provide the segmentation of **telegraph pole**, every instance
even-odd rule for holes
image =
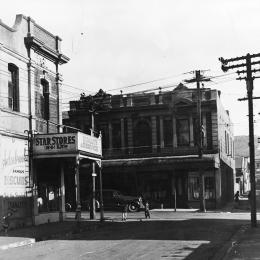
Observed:
[[[260,65],[260,60],[252,62],[252,58],[260,57],[260,54],[254,54],[252,55],[248,54],[244,56],[228,59],[220,58],[222,65],[222,69],[225,73],[230,69],[245,67],[247,69],[238,71],[237,72],[239,76],[242,73],[246,73],[246,77],[240,77],[236,79],[241,80],[243,79],[246,80],[247,92],[247,99],[239,99],[242,100],[248,100],[249,125],[249,140],[250,162],[250,176],[251,192],[250,196],[251,212],[251,227],[257,227],[256,206],[256,193],[255,170],[255,157],[254,134],[254,126],[253,117],[254,117],[253,110],[253,79],[258,77],[252,77],[252,73],[259,71],[259,69],[252,69],[252,65]],[[229,62],[234,62],[237,61],[244,61],[245,63],[236,64],[227,66]]]
[[[206,81],[210,81],[210,79],[205,77],[202,75],[200,70],[196,70],[195,73],[195,78],[193,78],[189,80],[185,80],[185,82],[190,83],[196,82],[197,88],[197,138],[198,158],[201,159],[203,154],[202,147],[202,128],[201,109],[201,95],[200,82]],[[200,211],[202,212],[206,212],[206,207],[204,191],[204,177],[203,170],[201,166],[199,166],[199,179],[200,177],[199,184],[199,189],[200,207]]]

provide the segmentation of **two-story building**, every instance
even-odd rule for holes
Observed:
[[[29,17],[18,15],[12,28],[0,21],[0,147],[0,217],[11,215],[10,225],[15,226],[41,223],[54,220],[50,212],[55,212],[56,219],[59,219],[61,196],[61,178],[59,166],[59,162],[49,158],[48,160],[37,158],[38,154],[34,152],[33,142],[36,134],[56,134],[60,132],[62,123],[60,87],[62,80],[59,71],[59,66],[68,62],[69,58],[61,53],[61,39],[42,27]]]
[[[95,131],[102,131],[103,157],[103,182],[104,188],[114,188],[130,194],[140,194],[155,206],[163,204],[164,207],[189,207],[198,208],[200,197],[200,180],[203,179],[203,191],[206,202],[206,208],[214,208],[219,207],[226,202],[233,199],[235,174],[233,129],[229,114],[223,107],[220,100],[221,96],[220,91],[207,88],[201,90],[201,127],[198,123],[197,88],[188,88],[181,84],[172,91],[153,93],[139,93],[115,95],[106,97],[103,101],[110,104],[110,109],[97,111],[95,118],[96,126]],[[90,99],[82,95],[80,100],[70,102],[70,109],[67,114],[64,124],[79,128],[88,134],[91,127],[91,117],[88,103]],[[199,129],[202,129],[202,157],[199,159],[197,142]]]

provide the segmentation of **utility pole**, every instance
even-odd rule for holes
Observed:
[[[95,177],[97,176],[95,170],[95,162],[93,162],[92,165],[92,197],[90,209],[90,219],[96,219],[96,198],[95,193],[96,195],[95,184]],[[95,131],[95,127],[94,116],[95,113],[94,106],[92,110],[90,110],[91,114],[91,122],[92,126],[91,131],[91,136],[94,136]]]
[[[95,115],[97,115],[100,111],[104,111],[109,109],[110,107],[110,96],[112,95],[105,93],[101,88],[94,96],[88,95],[90,96],[85,96],[85,93],[81,94],[81,98],[80,99],[87,104],[88,104],[88,112],[90,113],[91,117],[91,136],[95,136]],[[97,177],[96,170],[96,166],[94,161],[92,164],[92,196],[90,206],[90,219],[96,219],[96,175]],[[103,221],[104,219],[103,201],[102,180],[102,170],[100,165],[99,177],[100,185],[100,220]]]
[[[259,77],[252,77],[252,73],[259,71],[259,69],[252,69],[252,65],[260,65],[260,60],[252,62],[252,58],[260,57],[260,53],[258,54],[254,54],[252,55],[248,54],[244,56],[228,59],[220,58],[219,59],[222,64],[222,69],[225,73],[230,69],[245,67],[247,69],[238,71],[237,72],[239,76],[242,73],[246,73],[246,77],[240,77],[236,79],[241,80],[243,79],[246,80],[247,92],[248,107],[249,119],[249,140],[250,162],[250,175],[251,193],[250,197],[251,211],[251,227],[257,227],[256,204],[256,193],[255,170],[255,157],[254,134],[254,123],[253,116],[254,118],[253,109],[253,80]],[[245,61],[245,63],[236,64],[227,66],[229,62],[234,62],[237,61]],[[240,101],[245,100],[244,98]]]
[[[196,82],[197,88],[197,138],[198,158],[201,159],[203,154],[202,147],[202,127],[201,106],[201,95],[200,82],[206,81],[210,81],[210,79],[205,77],[202,75],[200,70],[196,70],[195,73],[195,78],[193,78],[189,80],[185,80],[185,82],[190,83]],[[200,164],[198,169],[199,175],[199,189],[200,207],[200,211],[202,212],[206,212],[206,207],[204,191],[204,173],[202,168]]]

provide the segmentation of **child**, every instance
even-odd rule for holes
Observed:
[[[122,221],[126,221],[127,218],[128,204],[125,204],[122,209]]]
[[[150,220],[150,216],[149,205],[148,201],[146,201],[145,206],[145,216],[146,220],[148,217]]]

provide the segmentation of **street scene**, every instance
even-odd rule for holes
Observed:
[[[91,0],[21,1],[15,0],[11,3],[5,2],[0,10],[0,259],[213,259],[260,259],[260,233],[259,229],[260,191],[260,89],[257,84],[260,78],[259,25],[260,3],[256,0],[248,1],[160,0]]]
[[[160,210],[151,212],[151,219],[145,219],[143,212],[129,214],[126,222],[121,222],[121,214],[118,212],[108,212],[105,222],[102,224],[83,220],[88,217],[86,213],[82,215],[81,232],[68,233],[72,226],[74,216],[68,216],[68,224],[71,226],[63,233],[61,229],[65,227],[60,227],[52,225],[52,229],[58,232],[55,237],[49,238],[43,241],[37,242],[29,246],[3,250],[1,253],[3,259],[106,259],[223,259],[226,255],[226,249],[228,241],[237,242],[235,235],[238,231],[243,232],[249,228],[249,213],[242,212],[210,212],[206,213],[187,211],[168,211]],[[45,231],[45,233],[37,234],[39,241],[41,236],[46,238],[49,231]],[[12,233],[10,230],[10,237]]]

